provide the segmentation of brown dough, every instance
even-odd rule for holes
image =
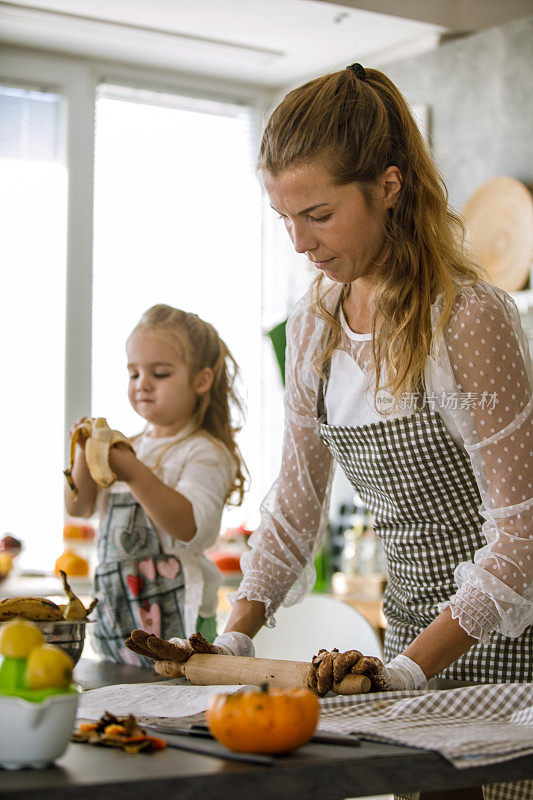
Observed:
[[[349,673],[361,675],[365,675],[370,678],[373,691],[387,691],[390,687],[383,664],[378,658],[363,656],[357,649],[341,653],[336,649],[329,651],[321,649],[312,661],[308,677],[308,686],[322,697],[332,690],[333,684],[340,683],[345,676]]]
[[[150,652],[147,643],[147,639],[149,638],[150,634],[140,629],[133,629],[130,634],[130,638],[140,647],[144,648],[148,652]]]
[[[351,671],[354,674],[365,674],[371,679],[373,691],[386,691],[390,689],[390,685],[385,673],[385,669],[381,660],[376,657],[367,657],[363,656],[359,660],[352,668]]]
[[[135,642],[130,635],[125,641],[125,645],[133,652],[140,655],[151,658],[153,657],[150,651],[146,650]]]
[[[333,666],[333,680],[335,684],[340,683],[347,674],[351,671],[353,666],[362,658],[362,652],[355,650],[354,650],[341,653],[335,658]]]
[[[194,653],[206,653],[215,654],[220,653],[219,649],[207,641],[200,633],[197,632],[192,634],[189,638],[189,642],[193,648]]]
[[[191,654],[190,651],[177,645],[154,635],[150,635],[147,640],[147,645],[153,656],[158,660],[181,662],[187,661]]]
[[[330,690],[333,683],[333,666],[335,658],[339,655],[337,648],[330,652],[322,648],[315,657],[313,657],[308,676],[308,686],[320,696],[324,696]]]

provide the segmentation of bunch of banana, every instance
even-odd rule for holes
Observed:
[[[112,446],[119,444],[124,444],[133,450],[131,443],[121,432],[110,429],[105,418],[85,419],[73,428],[70,439],[70,465],[64,472],[74,497],[78,494],[77,489],[73,481],[71,473],[74,463],[76,443],[80,435],[86,436],[85,453],[87,465],[92,478],[100,486],[107,488],[116,480],[116,476],[109,466],[109,453]]]
[[[86,620],[97,603],[97,599],[93,600],[86,609],[81,600],[73,593],[67,581],[66,574],[61,572],[62,582],[69,601],[67,604],[59,605],[48,599],[39,597],[13,597],[0,600],[0,622],[16,617],[20,617],[37,622],[66,620],[73,621],[82,621]]]

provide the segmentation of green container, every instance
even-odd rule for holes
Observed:
[[[312,590],[315,593],[328,593],[331,589],[331,561],[330,554],[329,539],[326,539],[317,553],[314,560],[317,578],[314,586]]]
[[[271,341],[278,364],[280,370],[283,386],[285,386],[285,362],[286,340],[286,328],[287,320],[285,320],[266,332]]]

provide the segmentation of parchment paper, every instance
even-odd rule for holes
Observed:
[[[135,715],[140,722],[146,724],[154,724],[164,721],[166,725],[177,721],[190,723],[192,717],[200,716],[207,706],[209,697],[214,694],[225,693],[233,693],[258,687],[233,685],[198,686],[184,685],[179,678],[180,684],[173,680],[155,683],[121,684],[86,691],[81,694],[78,708],[77,719],[98,720],[106,711],[118,716]]]

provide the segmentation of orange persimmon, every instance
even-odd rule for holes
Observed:
[[[55,563],[55,572],[58,576],[61,569],[66,573],[67,577],[86,577],[89,573],[89,564],[86,559],[70,551],[66,550],[63,554],[59,556]]]
[[[316,729],[319,716],[319,702],[314,693],[307,689],[294,689],[265,688],[238,694],[215,695],[210,698],[206,714],[206,718],[210,731],[217,740],[229,749],[238,752],[261,753],[288,753],[308,742]]]

